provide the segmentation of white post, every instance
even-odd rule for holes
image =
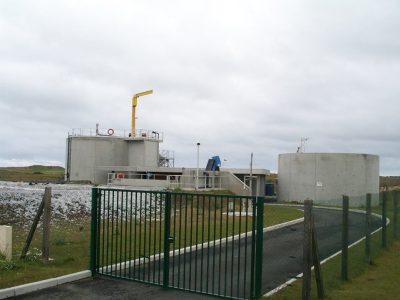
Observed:
[[[196,177],[196,190],[198,190],[199,186],[199,150],[200,144],[198,141],[197,146],[197,162]]]
[[[7,260],[11,261],[12,257],[12,227],[3,225],[1,226],[0,227],[0,253],[5,256]]]

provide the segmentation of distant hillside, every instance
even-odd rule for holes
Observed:
[[[389,190],[394,189],[399,189],[400,187],[400,176],[380,176],[380,187],[381,189],[388,188]]]
[[[57,166],[52,166],[32,165],[34,166],[22,167],[0,167],[0,181],[14,181],[37,182],[58,182],[63,181],[64,177],[64,168]]]

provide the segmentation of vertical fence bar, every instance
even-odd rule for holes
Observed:
[[[129,231],[129,264],[128,277],[131,278],[131,270],[132,252],[132,235],[133,209],[133,202],[132,200],[133,194],[131,190],[130,195],[130,207],[129,220],[130,218],[129,226],[130,230]],[[135,245],[134,246],[135,248]]]
[[[116,203],[116,208],[115,213],[116,217],[115,226],[115,252],[114,259],[115,275],[117,275],[118,267],[118,242],[119,226],[118,228],[119,222],[119,191],[117,191],[116,194],[117,194]]]
[[[304,226],[303,249],[303,271],[302,294],[302,300],[307,300],[311,299],[311,266],[312,264],[311,255],[312,231],[312,207],[313,203],[312,200],[304,200]]]
[[[226,225],[225,236],[225,259],[224,278],[224,295],[226,298],[227,294],[227,290],[228,270],[228,247],[229,227],[229,197],[226,197],[226,220],[225,227]]]
[[[114,207],[115,192],[113,190],[112,193],[112,198],[111,217],[111,235],[110,256],[110,272],[112,275],[114,263],[114,241],[114,216],[115,212]]]
[[[211,277],[210,278],[209,270],[209,266],[210,248],[210,244],[211,238],[210,234],[211,230],[211,195],[209,195],[208,198],[208,220],[207,224],[208,228],[208,243],[207,248],[208,246],[207,263],[207,278],[206,291],[208,294],[209,290],[209,281]]]
[[[366,231],[365,250],[365,259],[368,264],[371,264],[372,260],[371,262],[371,195],[369,192],[366,196]]]
[[[154,229],[153,246],[153,259],[154,257],[153,264],[153,275],[152,282],[155,283],[156,281],[155,275],[156,273],[156,261],[155,263],[156,257],[156,253],[158,253],[162,252],[158,248],[158,252],[156,251],[157,239],[157,200],[161,198],[161,194],[160,193],[156,193],[154,199],[154,212],[153,214],[154,218],[153,231]]]
[[[217,241],[216,232],[216,226],[217,202],[217,198],[218,197],[214,196],[214,215],[213,234],[213,257],[212,280],[212,293],[215,294],[215,265],[216,247],[216,239]]]
[[[256,214],[256,204],[255,199],[256,198],[252,197],[248,200],[252,202],[252,220],[251,224],[252,228],[251,243],[251,263],[250,270],[251,268],[250,275],[250,297],[254,299],[254,292],[255,266],[255,261],[256,231],[256,224],[255,220]]]
[[[342,280],[348,280],[348,247],[349,225],[348,219],[349,211],[349,197],[345,195],[343,197],[343,205],[342,210],[343,208],[342,223],[342,250],[341,271],[341,276]]]
[[[171,203],[171,194],[167,192],[165,200],[165,214],[164,241],[164,254],[163,275],[163,287],[166,288],[169,286],[169,260],[170,242],[169,244],[170,236],[170,225]]]
[[[155,198],[156,194],[152,192],[149,195],[149,228],[148,247],[148,258],[149,256],[148,265],[148,280],[150,283],[151,273],[151,263],[150,258],[152,254],[152,246],[151,248],[152,236],[152,200],[154,200],[154,205],[155,203]]]
[[[177,199],[174,195],[173,199],[171,196],[171,201],[173,201],[174,213],[173,228],[173,232],[174,240],[176,240],[177,234],[176,220],[177,212]],[[175,286],[175,259],[176,255],[173,255],[172,275],[172,286]],[[176,248],[174,243],[173,248],[174,252]],[[179,264],[178,267],[179,269]],[[160,233],[161,235],[161,232]],[[197,245],[197,242],[196,243]]]
[[[137,192],[134,192],[135,196],[135,215],[134,234],[134,243],[133,241],[134,249],[134,258],[133,275],[134,279],[136,276],[136,260],[139,255],[136,253],[138,253],[137,246],[138,245],[137,236],[141,237],[140,236],[140,233],[139,235],[137,230],[138,214],[138,196]],[[140,210],[139,213],[140,215]]]
[[[218,294],[221,294],[221,284],[222,264],[222,233],[223,215],[223,198],[224,197],[220,196],[220,210],[219,237],[219,262],[218,281]]]
[[[189,262],[189,281],[188,288],[191,289],[192,275],[192,255],[193,237],[193,195],[191,195],[190,198],[190,235],[189,239],[190,243]]]
[[[197,287],[197,268],[198,262],[197,264],[198,252],[198,242],[199,224],[199,196],[197,196],[196,199],[196,224],[195,245],[196,243],[195,250],[195,267],[194,276],[195,274],[194,283],[194,288],[196,291]]]
[[[187,233],[188,215],[188,194],[186,194],[184,195],[185,201],[185,206],[184,208],[185,212],[184,221],[184,241],[183,268],[183,287],[185,290],[187,278],[186,275],[186,266],[187,240]]]
[[[245,231],[244,229],[245,234],[244,243],[245,241],[244,254],[244,259],[245,257],[244,264],[244,270],[245,270],[243,278],[244,286],[243,285],[244,294],[246,294],[247,286],[248,286],[247,279],[247,264],[248,258],[247,258],[248,238],[248,201],[250,200],[243,198],[241,202],[242,208],[242,209],[245,208]],[[249,297],[251,297],[251,294],[249,294]]]
[[[241,234],[242,229],[241,225],[242,221],[242,209],[241,205],[242,199],[240,198],[238,198],[239,206],[239,216],[238,235],[238,259],[237,274],[236,291],[237,297],[240,297],[240,280],[241,276],[240,272],[241,258]],[[244,293],[243,297],[245,297],[245,290]],[[244,270],[245,272],[247,271],[245,270]]]
[[[110,191],[107,191],[107,230],[106,235],[107,233],[107,238],[106,247],[107,245],[106,252],[106,271],[108,274],[109,266],[109,262],[110,242],[109,244],[110,238]],[[104,263],[103,266],[104,268]]]
[[[100,189],[100,193],[98,195],[97,217],[97,227],[96,250],[96,268],[98,269],[100,265],[100,244],[102,236],[101,233],[101,214],[102,204],[101,199],[104,198],[104,190],[103,193]]]
[[[177,286],[180,287],[181,269],[181,249],[182,231],[182,193],[179,198],[179,215],[180,213],[179,222],[179,230],[178,249],[178,275],[177,273],[178,279]]]
[[[162,219],[163,213],[163,200],[167,198],[167,194],[164,193],[160,195],[160,225],[159,229],[160,233],[158,236],[158,252],[160,256],[158,257],[160,258],[158,261],[158,283],[161,284],[161,260],[160,262],[161,256],[161,250],[165,250],[161,248],[161,240],[164,238],[162,233],[163,233],[162,227],[163,225]],[[172,195],[173,194],[169,194],[171,200],[173,198]],[[176,197],[174,197],[174,201],[176,201]]]
[[[263,248],[263,225],[264,215],[263,217],[264,209],[264,201],[263,197],[257,197],[257,203],[256,224],[257,228],[256,235],[256,250],[255,273],[255,298],[261,297],[262,270]]]
[[[97,262],[96,253],[96,245],[97,245],[96,241],[98,233],[97,232],[97,208],[98,192],[98,188],[92,188],[92,192],[91,223],[91,229],[90,256],[90,268],[93,277],[96,273],[96,260]]]
[[[119,275],[121,278],[122,274],[122,265],[123,257],[122,259],[123,253],[123,216],[123,208],[124,196],[125,192],[123,191],[121,191],[121,195],[120,199],[121,203],[120,208],[120,220],[119,233],[120,237],[119,256]]]
[[[233,273],[234,259],[235,242],[236,241],[232,238],[231,242],[231,250],[232,248],[231,255],[231,260],[230,264],[231,268],[230,273],[231,273],[230,284],[230,295],[232,298],[233,294],[233,279],[234,271]],[[235,198],[232,198],[232,232],[231,234],[232,236],[233,237],[235,233],[235,218],[236,220],[235,213]]]
[[[399,191],[393,191],[393,236],[396,240],[398,237],[398,201]]]
[[[205,220],[205,213],[204,215],[205,207],[205,197],[203,194],[202,199],[202,227],[201,225],[202,232],[201,257],[200,276],[200,278],[204,278],[203,276],[204,272],[203,274],[204,267],[203,269],[204,253],[204,248],[205,238],[204,240],[205,232],[205,226],[204,228]],[[201,280],[200,283],[200,290],[203,291],[203,280]]]
[[[144,257],[144,253],[142,256],[142,246],[141,248],[142,242],[141,244],[142,238],[142,219],[143,201],[142,192],[138,193],[137,192],[137,196],[139,194],[140,195],[139,200],[139,220],[138,239],[138,256],[139,260],[138,265],[138,277],[140,280],[141,272],[141,260],[143,255]]]
[[[143,244],[143,279],[145,282],[146,276],[146,263],[147,257],[148,257],[146,252],[147,238],[147,230],[148,232],[147,225],[147,217],[148,213],[147,212],[148,202],[147,200],[148,192],[144,192],[144,222],[143,227],[144,225]]]
[[[105,197],[106,193],[104,190],[101,196],[102,202],[102,213],[98,213],[100,214],[100,219],[101,221],[101,216],[103,217],[102,224],[102,235],[101,258],[101,266],[104,267],[105,246],[105,236],[106,230],[105,232],[106,216],[105,210],[106,206],[106,201]],[[100,263],[99,264],[100,266]]]
[[[387,228],[386,224],[387,214],[387,204],[388,192],[384,192],[383,194],[382,205],[382,240],[381,245],[382,243],[382,248],[386,248],[387,246]]]

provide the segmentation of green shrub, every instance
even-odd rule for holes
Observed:
[[[16,268],[16,266],[15,262],[11,261],[13,260],[9,261],[8,261],[5,256],[1,253],[0,254],[0,270],[3,271],[7,271],[12,270]]]

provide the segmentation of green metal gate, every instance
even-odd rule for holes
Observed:
[[[252,299],[261,296],[262,251],[263,237],[263,198],[227,195],[220,195],[113,189],[109,188],[92,188],[91,268],[93,276],[97,274],[149,283],[161,286],[234,299]]]

